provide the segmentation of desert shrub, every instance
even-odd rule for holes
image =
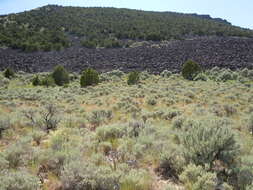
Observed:
[[[120,180],[120,190],[151,190],[152,188],[152,179],[150,175],[144,170],[131,170],[128,174],[123,176]]]
[[[185,161],[180,152],[180,148],[178,146],[170,145],[170,148],[163,152],[160,157],[159,165],[156,169],[156,172],[164,178],[166,179],[170,179],[176,182],[177,181],[179,180],[179,175],[183,170],[184,165],[185,167]]]
[[[99,125],[107,120],[113,119],[112,118],[112,111],[110,110],[97,110],[93,111],[88,117],[88,120],[91,124],[95,126],[99,126]]]
[[[186,189],[197,190],[203,190],[203,189],[207,190],[211,190],[215,189],[217,178],[216,180],[216,175],[213,173],[208,172],[203,169],[202,166],[198,166],[191,164],[185,168],[183,172],[179,177],[180,179],[184,184],[186,188]]]
[[[37,86],[41,85],[41,82],[38,75],[36,75],[32,80],[32,84],[33,86]]]
[[[4,77],[9,78],[9,79],[15,76],[15,72],[10,68],[7,68],[3,73]]]
[[[44,107],[44,111],[41,112],[41,118],[43,125],[43,129],[44,127],[47,132],[48,134],[50,130],[55,130],[57,127],[60,121],[60,119],[58,115],[58,111],[57,107],[53,104],[49,104]]]
[[[106,73],[110,76],[114,76],[121,77],[124,75],[124,72],[119,70],[114,70]]]
[[[151,75],[147,72],[149,71],[144,71],[140,73],[139,76],[139,80],[145,80],[149,78]]]
[[[24,160],[23,155],[27,154],[31,149],[30,148],[29,144],[31,141],[31,139],[29,138],[23,138],[14,143],[15,144],[10,144],[6,149],[4,153],[5,159],[8,160],[9,164],[9,165],[11,168],[15,168],[21,165],[22,164],[26,163],[29,160]]]
[[[240,170],[237,175],[237,179],[238,179],[237,183],[240,189],[244,190],[244,188],[245,190],[247,186],[251,185],[251,184],[253,180],[253,173],[252,168],[240,168]]]
[[[192,80],[201,72],[201,68],[199,64],[191,60],[188,61],[183,65],[182,70],[182,74],[185,79]]]
[[[133,121],[129,122],[129,124],[127,128],[127,134],[131,137],[137,137],[139,136],[141,131],[148,126],[142,121],[134,120],[136,121]]]
[[[190,126],[186,127],[189,130],[184,132],[180,135],[181,142],[184,148],[184,156],[188,163],[193,163],[199,165],[205,166],[206,163],[212,170],[214,161],[218,160],[232,167],[233,166],[233,162],[237,154],[239,148],[235,140],[234,134],[232,133],[231,129],[226,126],[222,121],[214,120],[202,122],[196,122]]]
[[[140,75],[139,72],[135,71],[132,71],[134,72],[130,72],[128,75],[127,82],[128,85],[133,85],[138,83],[140,79]]]
[[[9,129],[11,125],[10,120],[10,118],[6,115],[1,115],[0,118],[0,140],[2,137],[2,135],[5,130]]]
[[[172,109],[170,110],[171,109],[167,110],[163,115],[162,118],[166,120],[170,120],[177,116],[179,116],[183,113],[182,112],[176,109]]]
[[[53,104],[48,104],[44,106],[42,110],[37,110],[33,109],[27,110],[23,110],[23,114],[25,118],[29,120],[29,124],[35,127],[38,127],[48,132],[57,128],[57,126],[60,121],[59,112],[58,107]]]
[[[106,167],[98,167],[92,164],[88,163],[83,163],[79,160],[80,161],[71,161],[65,164],[64,164],[60,179],[61,179],[62,185],[62,189],[65,190],[78,190],[82,189],[89,190],[98,190],[96,189],[111,190],[117,188],[119,185],[119,177],[117,174],[113,173],[111,169]]]
[[[3,171],[4,170],[8,168],[9,167],[9,163],[4,154],[4,153],[1,152],[0,155],[0,171]],[[0,173],[1,175],[1,172]]]
[[[245,68],[241,70],[240,73],[243,77],[248,77],[249,73],[249,70],[246,68]]]
[[[165,70],[160,74],[162,77],[169,78],[172,74],[172,72],[167,70]]]
[[[185,119],[186,118],[182,116],[178,116],[177,118],[176,116],[174,120],[173,118],[172,125],[173,129],[181,129],[183,126]]]
[[[207,75],[204,73],[202,72],[200,73],[195,76],[193,80],[196,81],[207,81],[208,79]]]
[[[105,141],[112,140],[117,138],[121,138],[126,132],[125,131],[125,126],[118,124],[114,124],[116,125],[102,126],[96,129],[96,133],[99,140],[100,139],[101,141]]]
[[[36,143],[38,145],[40,145],[42,139],[45,135],[46,134],[42,131],[38,131],[40,130],[36,131],[38,130],[34,131],[33,131],[31,135],[33,139]]]
[[[253,114],[251,114],[249,118],[248,125],[248,129],[252,136],[253,136]]]
[[[100,75],[100,81],[114,81],[119,80],[124,76],[124,72],[119,70],[112,70],[114,71],[107,72]]]
[[[7,86],[10,82],[10,80],[9,79],[4,77],[5,76],[0,75],[0,86],[3,87]]]
[[[65,68],[61,65],[57,65],[59,66],[56,66],[52,74],[52,77],[57,85],[62,86],[69,83],[69,75]]]
[[[227,116],[231,116],[237,112],[237,108],[236,110],[235,106],[231,105],[227,105],[227,104],[223,106]]]
[[[232,74],[230,70],[224,70],[224,71],[220,73],[219,77],[219,81],[220,80],[224,82],[228,81],[229,80],[233,80],[233,78]]]
[[[85,70],[84,70],[81,76],[80,82],[81,86],[82,87],[86,87],[91,85],[95,85],[99,83],[99,75],[97,71],[93,69],[89,68]]]
[[[50,75],[46,76],[41,80],[41,85],[48,87],[51,86],[55,86],[55,82],[52,76]]]
[[[32,175],[25,171],[9,171],[7,172],[6,172],[2,175],[0,175],[0,181],[1,181],[0,185],[0,189],[3,190],[35,190],[39,189],[40,185],[40,183],[39,179],[35,176]]]
[[[156,99],[152,98],[150,98],[147,100],[147,104],[153,106],[157,104],[157,103]]]

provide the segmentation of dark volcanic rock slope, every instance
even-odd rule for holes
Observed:
[[[0,49],[0,69],[2,70],[7,67],[11,67],[16,70],[22,70],[28,72],[33,72],[50,71],[56,65],[61,64],[71,71],[80,71],[88,67],[94,68],[100,71],[107,71],[115,69],[120,69],[124,71],[137,70],[147,70],[156,73],[166,69],[174,71],[179,71],[180,67],[186,60],[191,59],[197,61],[206,68],[210,68],[216,66],[234,69],[247,67],[248,68],[253,68],[253,39],[228,37],[230,38],[207,37],[205,38],[198,38],[180,41],[174,41],[166,43],[154,44],[132,48],[106,49],[88,49],[76,46],[57,52],[47,52],[25,53],[10,49]]]

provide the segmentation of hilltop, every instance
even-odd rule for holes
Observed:
[[[112,8],[104,8],[96,7],[92,8],[72,7],[66,7],[54,5],[49,5],[32,10],[16,14],[4,15],[0,17],[0,45],[14,48],[15,49],[21,49],[26,52],[60,50],[67,47],[73,46],[75,42],[89,48],[100,47],[128,47],[135,41],[141,41],[146,40],[157,41],[178,39],[181,40],[191,37],[208,36],[226,36],[249,37],[253,37],[253,31],[231,25],[228,21],[218,18],[212,18],[208,15],[186,14],[171,12],[157,12]],[[72,40],[78,37],[77,41]]]

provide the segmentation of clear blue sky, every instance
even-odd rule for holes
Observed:
[[[235,25],[239,26],[253,29],[253,0],[0,0],[0,15],[4,14],[25,11],[23,10],[28,10],[49,4],[53,4],[90,7],[94,6],[128,8],[145,10],[162,11],[173,11],[187,13],[209,14],[213,17],[218,17],[226,19]]]

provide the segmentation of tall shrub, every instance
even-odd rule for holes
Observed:
[[[199,64],[191,60],[188,61],[183,65],[182,70],[182,74],[185,79],[192,80],[201,72],[201,68]]]
[[[69,75],[68,73],[63,66],[59,65],[60,66],[55,67],[54,72],[53,70],[52,76],[55,82],[55,84],[60,85],[58,86],[62,86],[69,83]]]
[[[84,70],[81,77],[80,82],[81,87],[87,87],[85,86],[95,85],[99,83],[99,75],[97,71],[93,69],[89,68],[85,70]]]

